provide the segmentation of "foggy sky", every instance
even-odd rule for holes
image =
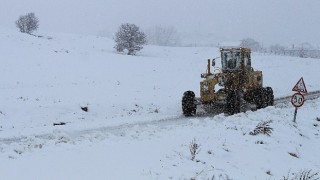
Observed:
[[[309,42],[315,45],[320,45],[320,0],[0,0],[0,28],[16,29],[14,22],[19,16],[33,11],[40,20],[39,32],[58,32],[92,34],[95,35],[103,33],[106,34],[114,32],[121,23],[134,23],[145,29],[158,25],[169,26],[174,26],[177,31],[184,34],[188,34],[193,39],[206,39],[209,41],[226,41],[239,40],[243,38],[250,37],[267,44],[274,43],[287,44]]]

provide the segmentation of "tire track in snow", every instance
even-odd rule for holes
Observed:
[[[218,114],[209,114],[209,115],[204,112],[199,112],[196,116],[192,117],[184,117],[183,115],[164,118],[159,119],[150,121],[145,121],[133,123],[102,127],[75,131],[69,132],[62,130],[55,131],[51,133],[37,135],[8,138],[0,138],[0,145],[9,145],[13,143],[21,143],[31,141],[36,141],[36,139],[43,141],[58,141],[66,137],[68,138],[75,139],[88,135],[96,133],[114,134],[118,134],[123,131],[134,128],[135,127],[156,126],[181,125],[186,124],[192,122],[192,118],[193,119],[205,118],[214,116]],[[306,101],[315,99],[320,97],[320,91],[314,91],[304,95]],[[284,96],[286,97],[275,98],[274,102],[275,106],[279,104],[286,103],[290,103],[291,99],[291,96]]]

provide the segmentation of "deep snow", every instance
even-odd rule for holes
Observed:
[[[208,179],[221,176],[233,179],[279,179],[291,172],[296,172],[305,169],[320,170],[317,153],[320,149],[319,140],[320,122],[315,119],[319,116],[319,99],[308,101],[298,111],[297,124],[292,123],[294,108],[288,103],[279,105],[254,112],[248,112],[226,117],[222,114],[215,116],[187,118],[182,118],[180,104],[182,93],[186,90],[193,90],[199,97],[200,74],[206,71],[206,59],[219,56],[218,47],[168,47],[146,46],[136,57],[114,52],[112,40],[100,37],[65,34],[47,34],[40,38],[0,29],[0,53],[1,57],[0,78],[0,171],[1,179],[189,179],[195,177],[199,179]],[[308,91],[320,90],[320,84],[318,80],[320,63],[319,59],[306,59],[253,53],[252,58],[253,67],[263,71],[265,85],[273,87],[275,96],[279,97],[294,94],[291,90],[300,77],[304,77]],[[274,130],[271,136],[261,135],[254,136],[248,135],[259,122],[272,120],[271,126]],[[200,145],[200,152],[195,156],[198,162],[190,160],[189,144],[195,139]],[[59,122],[66,122],[65,126],[52,126]],[[85,112],[81,110],[80,106],[87,106],[89,111]],[[298,158],[292,156],[287,153],[297,154]]]

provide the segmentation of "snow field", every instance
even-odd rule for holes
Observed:
[[[199,97],[200,74],[206,71],[206,59],[219,56],[218,48],[211,47],[168,47],[146,46],[138,56],[128,56],[114,52],[112,40],[100,37],[65,34],[51,34],[38,38],[18,33],[0,30],[0,52],[1,56],[0,79],[0,169],[1,179],[160,179],[210,179],[211,177],[228,176],[233,179],[279,179],[286,175],[289,170],[295,172],[304,169],[320,170],[317,153],[319,149],[319,123],[316,119],[319,115],[319,99],[308,101],[298,110],[297,125],[292,122],[294,109],[290,104],[283,104],[253,112],[242,113],[227,117],[222,114],[216,116],[185,118],[181,116],[181,98],[184,91],[193,90]],[[303,75],[308,91],[320,90],[320,85],[318,81],[320,60],[316,59],[305,59],[252,53],[252,67],[263,71],[265,85],[273,88],[276,97],[293,94],[290,90]],[[249,135],[258,123],[271,120],[273,131],[270,137],[266,135]],[[200,145],[200,150],[193,162],[188,147],[193,139]],[[65,126],[52,126],[59,122],[66,122]],[[85,112],[81,110],[80,106],[87,106],[89,111]],[[221,67],[218,59],[215,66]],[[296,154],[298,158],[292,156],[288,153]]]

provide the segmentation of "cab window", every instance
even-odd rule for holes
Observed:
[[[236,70],[240,68],[241,66],[241,55],[240,51],[232,52],[234,51],[226,51],[222,53],[222,66],[223,70]]]
[[[244,64],[247,66],[251,66],[250,52],[249,54],[249,52],[245,52],[244,55]]]

